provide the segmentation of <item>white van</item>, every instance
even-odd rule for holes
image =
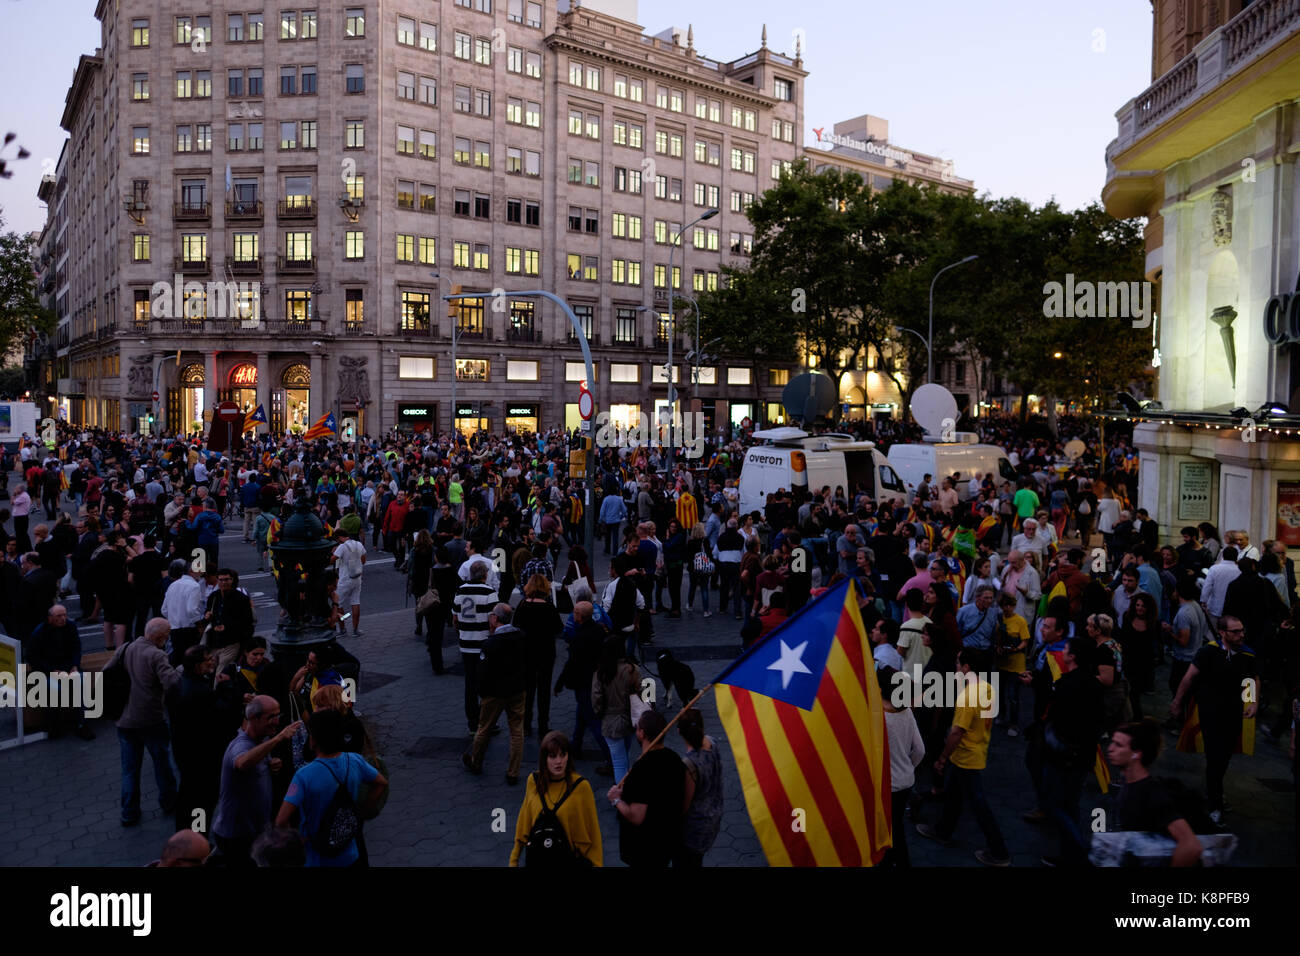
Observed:
[[[977,475],[981,478],[990,473],[998,480],[1015,480],[1016,474],[1009,461],[1005,450],[999,446],[975,443],[971,441],[941,442],[924,441],[920,443],[896,443],[889,448],[889,459],[907,486],[909,501],[926,474],[932,475],[932,487],[937,492],[944,477],[958,476],[957,490],[962,501],[969,498],[968,484],[971,477]],[[958,437],[976,438],[972,433],[960,433]]]
[[[873,499],[903,495],[906,487],[889,460],[872,442],[860,442],[845,434],[810,435],[797,428],[786,427],[753,433],[756,439],[769,441],[773,444],[752,446],[745,451],[739,483],[740,513],[744,514],[765,509],[767,495],[782,489],[790,491],[797,489],[815,492],[827,485],[833,490],[840,485],[848,495],[861,485]]]

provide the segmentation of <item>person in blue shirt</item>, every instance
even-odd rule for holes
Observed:
[[[219,539],[225,529],[220,516],[217,511],[215,500],[210,497],[205,499],[204,510],[195,518],[185,523],[188,529],[196,532],[196,545],[204,550],[209,567],[219,566]]]
[[[344,716],[334,709],[323,709],[313,713],[310,722],[310,736],[316,759],[305,765],[295,773],[276,819],[276,827],[297,827],[306,841],[307,867],[344,867],[364,865],[358,845],[361,833],[336,855],[330,856],[320,853],[318,834],[325,823],[324,817],[340,787],[345,787],[354,804],[358,822],[377,808],[388,787],[388,780],[360,755],[344,751]],[[360,796],[364,784],[370,785],[365,797]]]
[[[993,642],[993,637],[1001,613],[993,606],[996,589],[989,585],[984,585],[977,589],[974,603],[965,605],[957,611],[956,620],[964,647],[979,649],[991,649]]]
[[[607,491],[601,501],[599,512],[599,520],[605,527],[605,555],[612,555],[617,550],[618,544],[621,539],[621,530],[622,524],[628,517],[626,505],[621,495],[616,492],[611,493]]]

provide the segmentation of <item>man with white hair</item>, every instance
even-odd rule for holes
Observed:
[[[1021,617],[1031,626],[1036,615],[1037,603],[1041,595],[1041,578],[1033,564],[1026,559],[1024,552],[1014,549],[1008,554],[1008,562],[1002,578],[1002,592],[1016,599],[1015,613]]]
[[[165,814],[172,814],[177,796],[177,787],[169,756],[170,733],[165,719],[164,700],[180,691],[181,675],[169,663],[163,649],[170,637],[170,626],[165,618],[154,618],[146,623],[144,636],[121,647],[112,660],[121,659],[131,685],[125,706],[116,723],[121,750],[122,777],[121,794],[121,823],[125,828],[140,823],[140,775],[145,748],[150,753],[159,790],[160,805]]]
[[[1048,535],[1040,531],[1037,519],[1030,517],[1024,520],[1022,533],[1015,536],[1012,541],[1011,550],[1025,552],[1030,551],[1037,552],[1040,556],[1040,564],[1044,564],[1050,540]]]

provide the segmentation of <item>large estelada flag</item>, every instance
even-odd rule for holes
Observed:
[[[323,416],[312,425],[303,435],[304,440],[310,441],[337,434],[337,425],[332,412]]]
[[[841,582],[761,640],[713,680],[720,718],[736,756],[748,811],[770,866],[868,866],[876,864],[892,843],[888,742],[881,696],[869,643],[859,611],[857,589],[850,579]]]

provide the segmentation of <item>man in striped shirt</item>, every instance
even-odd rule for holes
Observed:
[[[467,724],[471,733],[477,732],[479,712],[479,673],[480,657],[483,645],[489,635],[489,615],[497,602],[497,590],[487,583],[488,564],[476,563],[471,566],[468,582],[461,585],[456,591],[454,613],[460,650],[465,673],[465,694],[464,701]]]

